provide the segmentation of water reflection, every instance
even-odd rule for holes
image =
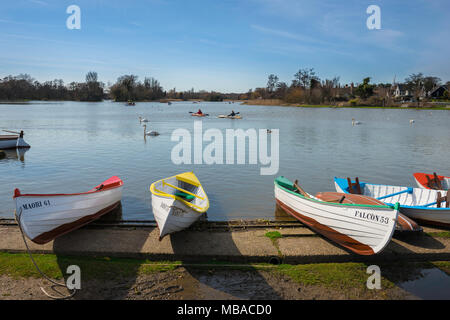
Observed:
[[[433,268],[427,269],[421,271],[421,276],[417,279],[404,282],[398,284],[400,287],[419,298],[429,300],[443,299],[448,300],[450,299],[450,276],[449,276],[438,268]]]
[[[23,163],[25,162],[25,153],[30,149],[24,148],[16,148],[18,149],[13,149],[1,150],[3,151],[2,155],[0,152],[0,162],[7,161],[19,161]]]

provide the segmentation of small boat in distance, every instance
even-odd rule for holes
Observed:
[[[51,241],[60,236],[77,229],[97,219],[118,207],[122,197],[122,191],[123,181],[119,178],[114,176],[105,181],[91,190],[85,193],[63,194],[22,194],[19,189],[15,189],[14,193],[14,197],[16,208],[16,219],[22,230],[29,239],[38,244],[44,244]]]
[[[417,184],[420,188],[428,189],[443,190],[449,190],[450,188],[450,177],[438,175],[434,172],[433,174],[419,173],[414,173],[413,175]]]
[[[200,109],[196,112],[189,112],[191,115],[192,116],[202,117],[209,116],[209,114],[206,114],[201,111],[201,109]]]
[[[385,185],[373,184],[364,182],[360,182],[357,177],[354,183],[350,178],[344,179],[335,177],[334,181],[337,192],[357,194],[365,195],[374,198],[383,202],[388,205],[392,205],[395,203],[400,203],[400,212],[417,222],[450,227],[450,191],[441,191],[429,189]]]
[[[152,207],[154,216],[160,231],[160,241],[165,235],[182,230],[190,226],[202,216],[209,208],[209,200],[200,182],[193,172],[187,172],[163,179],[153,183],[150,188],[152,196]]]
[[[324,201],[305,192],[296,182],[292,182],[288,179],[282,176],[275,179],[275,197],[278,205],[286,212],[316,232],[322,235],[357,254],[364,255],[372,255],[381,252],[387,245],[390,241],[394,232],[398,214],[398,204],[393,206],[373,204],[365,204],[343,203],[341,200],[343,196],[345,200],[345,194],[335,194],[332,196],[337,198],[332,201]]]
[[[232,116],[226,115],[219,115],[218,118],[222,118],[235,119],[241,119],[243,118],[239,115]]]
[[[19,132],[12,131],[8,130],[2,130],[5,132],[12,133],[15,135],[0,135],[0,150],[3,149],[24,148],[30,148],[29,144],[25,142],[23,138],[24,134],[23,130]]]
[[[126,105],[127,106],[135,106],[135,102],[131,100],[129,100]]]

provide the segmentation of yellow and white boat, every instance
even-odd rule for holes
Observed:
[[[167,234],[173,233],[187,228],[200,218],[202,214],[208,210],[209,206],[209,200],[200,182],[193,172],[186,172],[154,182],[150,187],[150,191],[152,195],[152,207],[154,215],[160,231],[160,240]]]

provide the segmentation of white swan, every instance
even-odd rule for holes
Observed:
[[[353,117],[352,120],[352,126],[363,124],[359,121],[356,121]]]
[[[144,136],[156,136],[160,135],[159,133],[155,131],[151,131],[147,132],[146,130],[146,126],[144,123]]]
[[[143,118],[140,116],[139,115],[139,120],[141,123],[144,122],[146,123],[149,122],[147,119]]]

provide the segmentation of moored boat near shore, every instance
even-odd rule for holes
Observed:
[[[121,179],[117,177],[112,177],[96,187],[89,191],[84,193],[64,194],[22,194],[19,189],[15,189],[14,194],[14,198],[16,206],[16,219],[22,230],[27,237],[34,242],[40,244],[44,244],[60,236],[76,229],[97,219],[118,207],[122,197],[122,189],[123,183]]]
[[[338,192],[360,194],[369,196],[380,200],[389,205],[396,203],[400,203],[400,212],[420,223],[425,223],[450,227],[450,210],[449,205],[450,195],[450,191],[443,191],[428,189],[397,186],[383,185],[360,182],[357,177],[355,183],[349,178],[345,179],[339,178],[335,178],[334,180],[337,193]]]
[[[391,206],[385,205],[342,203],[341,199],[346,194],[334,194],[335,199],[328,198],[328,202],[307,193],[295,182],[294,183],[283,177],[278,177],[275,181],[275,197],[278,205],[285,211],[315,231],[342,246],[360,255],[372,255],[381,252],[390,241],[394,232],[398,214],[398,205]]]
[[[420,188],[430,189],[441,190],[449,190],[450,188],[450,177],[446,176],[437,175],[436,173],[431,174],[421,173],[414,173],[413,175],[417,184]]]
[[[30,148],[30,145],[25,142],[23,138],[24,134],[24,132],[23,131],[17,132],[6,130],[2,130],[6,132],[14,133],[14,135],[0,135],[0,150],[2,149],[23,148]]]
[[[193,172],[187,172],[163,179],[153,183],[150,188],[152,196],[152,207],[154,216],[160,231],[160,240],[166,235],[187,228],[200,218],[209,208],[209,200],[200,182]]]

